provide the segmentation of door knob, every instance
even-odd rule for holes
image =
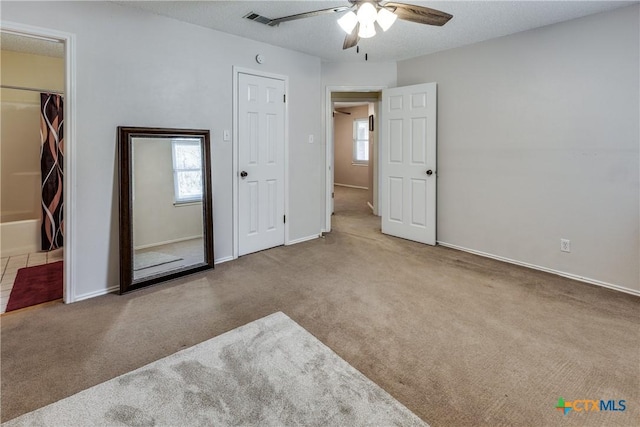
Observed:
[[[242,171],[240,174],[241,178],[246,178],[248,175],[249,174],[245,171]]]
[[[430,169],[426,171],[426,174],[429,176],[431,176],[433,173],[434,172]]]

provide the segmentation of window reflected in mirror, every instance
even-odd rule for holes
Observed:
[[[193,138],[175,138],[171,140],[172,148],[173,177],[174,181],[174,199],[176,204],[195,202],[200,202],[202,199],[202,170],[201,141]]]

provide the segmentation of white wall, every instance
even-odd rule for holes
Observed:
[[[363,62],[350,62],[346,63],[326,62],[322,62],[322,81],[323,91],[326,86],[376,86],[395,87],[397,75],[397,67],[395,61],[389,62],[365,62],[363,58]]]
[[[232,257],[232,143],[222,141],[222,130],[232,128],[232,65],[289,76],[288,110],[289,114],[290,209],[287,213],[291,239],[299,239],[320,233],[323,217],[323,149],[321,144],[307,143],[309,134],[321,136],[321,63],[317,58],[106,2],[10,2],[2,1],[2,19],[77,34],[77,138],[75,148],[78,163],[76,172],[77,228],[74,232],[78,239],[76,270],[76,298],[103,292],[118,284],[118,205],[116,151],[116,129],[117,125],[211,129],[214,208],[215,257],[219,260]],[[266,64],[258,65],[254,59],[258,52],[266,56]]]
[[[639,276],[639,9],[637,5],[398,63],[398,86],[434,81],[438,83],[438,240],[459,246],[595,280],[640,292]],[[560,252],[560,238],[571,239],[571,253]]]

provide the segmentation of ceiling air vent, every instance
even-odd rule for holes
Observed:
[[[244,18],[261,23],[267,25],[272,21],[272,19],[262,16],[254,12],[249,13],[242,18]]]

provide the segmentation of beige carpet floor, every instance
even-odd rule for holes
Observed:
[[[277,312],[193,346],[49,405],[3,423],[3,427],[143,426],[258,427],[280,427],[284,425],[369,427],[374,419],[377,426],[428,427],[428,425],[283,313]]]
[[[277,311],[285,313],[432,426],[490,425],[497,426],[637,425],[640,412],[640,298],[441,247],[431,247],[379,234],[380,220],[369,213],[362,191],[338,188],[333,231],[326,238],[261,252],[219,265],[213,270],[123,296],[109,295],[70,305],[52,304],[1,316],[1,420],[8,420]],[[565,416],[553,407],[559,399],[624,399],[627,403],[626,412],[569,413]]]

